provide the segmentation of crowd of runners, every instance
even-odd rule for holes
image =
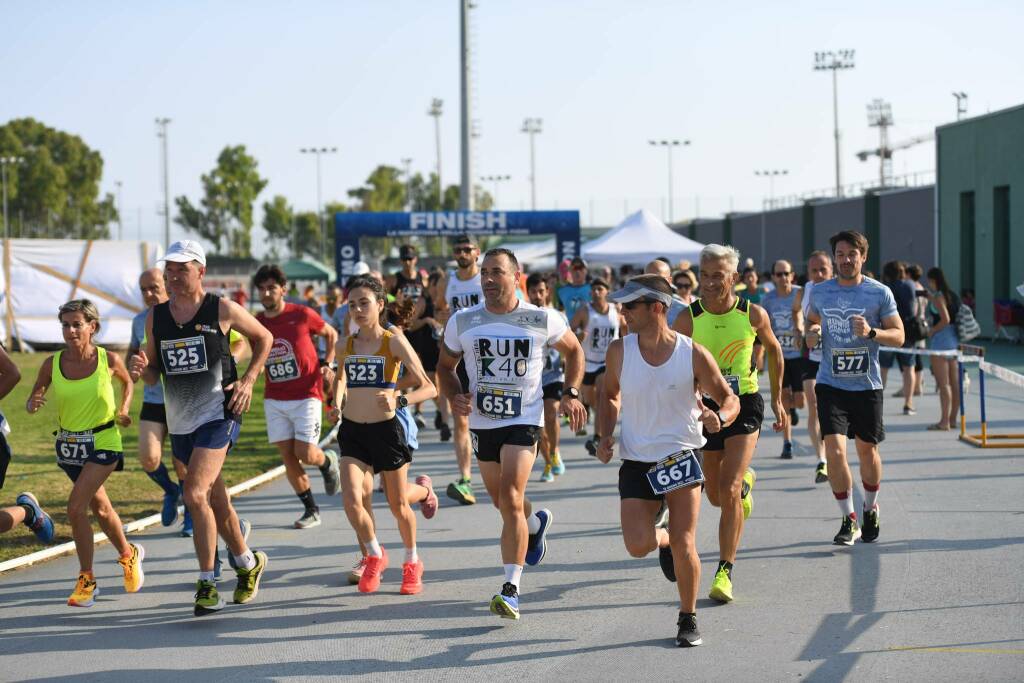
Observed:
[[[425,424],[420,407],[435,402],[437,439],[451,444],[458,475],[444,492],[464,507],[476,504],[481,481],[502,522],[498,531],[503,576],[489,609],[503,618],[519,619],[523,568],[543,562],[555,514],[532,505],[526,489],[567,475],[559,449],[562,427],[585,439],[586,450],[605,464],[617,457],[622,537],[628,554],[641,559],[656,550],[663,575],[677,584],[680,605],[675,643],[681,647],[700,645],[695,604],[701,577],[695,535],[702,497],[720,510],[717,565],[709,597],[729,603],[737,590],[735,564],[745,522],[752,515],[756,474],[751,464],[768,403],[771,429],[784,435],[781,459],[794,457],[794,430],[802,419],[815,460],[807,475],[829,488],[841,511],[836,545],[879,539],[883,384],[887,360],[880,347],[912,347],[930,338],[936,349],[956,349],[960,302],[937,267],[928,271],[928,288],[902,276],[913,273],[902,264],[886,265],[886,285],[865,274],[869,245],[861,233],[842,230],[804,260],[806,277],[787,259],[772,263],[770,286],[759,286],[757,272],[730,246],[707,244],[696,264],[653,261],[639,274],[590,267],[579,257],[561,265],[559,272],[526,274],[511,249],[481,250],[472,235],[453,239],[450,271],[422,271],[414,245],[400,247],[401,270],[385,277],[359,262],[355,276],[328,288],[323,302],[294,300],[279,266],[263,265],[251,278],[259,313],[204,290],[206,257],[200,244],[187,240],[170,245],[160,268],[143,272],[138,283],[147,309],[136,317],[126,358],[95,345],[101,319],[88,299],[67,301],[56,314],[66,343],[42,364],[25,408],[35,414],[49,399],[56,405],[55,450],[58,465],[74,483],[66,506],[81,570],[67,604],[89,608],[97,594],[90,509],[118,555],[127,593],[143,588],[145,549],[128,539],[103,483],[124,466],[123,429],[138,429],[138,463],[163,494],[161,522],[193,540],[198,568],[193,613],[201,616],[226,607],[218,588],[223,553],[236,576],[233,603],[254,601],[273,552],[249,546],[252,524],[236,515],[221,470],[237,441],[257,384],[262,383],[268,443],[275,445],[300,506],[293,526],[304,531],[322,523],[307,467],[317,468],[325,497],[340,496],[360,550],[346,579],[364,593],[376,592],[391,558],[376,533],[372,496],[381,491],[398,526],[402,548],[401,594],[420,593],[425,563],[418,553],[416,508],[429,521],[440,509],[431,476],[410,472]],[[23,523],[46,544],[54,539],[53,521],[29,492],[0,511],[0,533]],[[932,358],[943,413],[933,429],[949,429],[957,408],[955,360]],[[918,379],[912,354],[895,354],[904,372],[904,413],[911,413]],[[14,362],[0,350],[0,399],[21,380]],[[865,507],[855,511],[848,438],[856,450]],[[0,418],[0,486],[11,455],[7,421]],[[141,383],[144,401],[139,416],[130,415],[133,392]],[[534,475],[538,450],[544,466]]]

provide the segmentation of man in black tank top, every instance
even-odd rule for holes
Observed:
[[[169,301],[153,308],[146,321],[146,347],[132,358],[130,369],[133,381],[141,377],[151,385],[163,380],[168,425],[173,455],[189,468],[183,495],[194,522],[194,541],[200,569],[193,613],[198,616],[223,609],[224,603],[217,592],[214,575],[218,528],[231,530],[224,535],[239,579],[234,594],[235,603],[246,603],[255,598],[268,557],[262,552],[250,551],[220,472],[225,459],[239,434],[241,415],[250,408],[253,387],[274,342],[271,333],[238,304],[205,292],[202,285],[206,259],[200,243],[187,240],[171,244],[165,257]],[[248,339],[253,352],[246,374],[238,378],[227,337],[233,327]]]

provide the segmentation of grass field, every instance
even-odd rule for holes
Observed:
[[[51,401],[35,415],[29,415],[24,407],[40,366],[50,353],[25,354],[16,353],[11,356],[22,372],[22,381],[2,403],[2,409],[12,428],[9,440],[13,455],[4,486],[0,494],[0,507],[12,505],[19,492],[32,491],[56,523],[56,543],[72,540],[66,514],[67,500],[72,484],[56,463],[52,432],[57,426],[55,404]],[[137,433],[134,426],[122,430],[125,459],[125,471],[113,473],[106,482],[106,489],[124,523],[160,512],[163,491],[147,477],[137,460]],[[276,449],[267,442],[263,404],[263,388],[260,380],[254,393],[252,408],[245,417],[240,440],[225,463],[223,474],[228,486],[251,478],[281,463]],[[44,548],[27,528],[20,526],[0,536],[0,562]],[[142,403],[142,382],[136,385],[131,414],[136,419]],[[174,478],[168,443],[165,447],[164,463]],[[119,392],[119,384],[115,383],[115,395]]]

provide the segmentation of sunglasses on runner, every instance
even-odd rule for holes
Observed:
[[[452,252],[456,254],[465,253],[472,253],[474,247],[454,247]]]

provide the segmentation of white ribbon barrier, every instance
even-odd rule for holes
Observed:
[[[977,363],[983,361],[982,357],[973,355],[966,355],[957,350],[937,350],[910,348],[893,348],[881,346],[879,351],[912,355],[936,356],[957,358],[960,362],[967,363]]]
[[[1024,375],[1019,374],[1004,367],[987,362],[982,360],[979,364],[980,369],[984,372],[988,373],[1018,388],[1024,389]]]

